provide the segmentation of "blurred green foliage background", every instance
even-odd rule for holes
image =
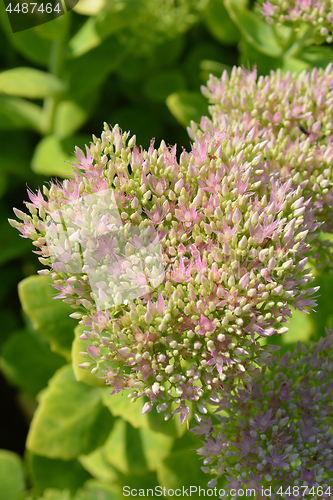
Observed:
[[[209,479],[200,470],[201,465],[194,450],[200,442],[173,421],[163,424],[156,414],[143,415],[136,404],[129,407],[123,397],[107,397],[111,390],[76,381],[70,362],[78,359],[78,339],[73,344],[75,321],[67,317],[71,309],[59,301],[53,301],[51,288],[46,279],[35,276],[40,266],[29,240],[22,239],[7,222],[14,206],[24,211],[27,184],[34,191],[55,176],[60,179],[71,176],[72,151],[76,145],[80,147],[102,132],[104,121],[137,135],[137,143],[148,149],[151,139],[177,145],[179,153],[191,145],[185,127],[208,112],[207,103],[199,91],[211,72],[219,77],[223,70],[241,64],[250,68],[256,63],[259,74],[267,74],[273,69],[300,71],[317,66],[325,67],[333,58],[332,48],[324,45],[304,47],[300,53],[286,51],[287,28],[275,31],[261,19],[255,2],[244,0],[80,0],[76,8],[62,17],[37,27],[13,34],[2,1],[0,7],[0,131],[1,137],[0,172],[0,256],[1,276],[0,301],[2,326],[0,340],[4,424],[0,432],[1,448],[8,450],[0,453],[0,500],[18,500],[25,497],[57,500],[122,499],[121,486],[128,485],[144,488],[160,485],[172,488],[189,485],[205,486]],[[316,282],[322,286],[317,314],[296,313],[292,319],[290,331],[283,339],[283,351],[298,341],[322,336],[324,327],[332,327],[331,294],[333,279],[326,269],[317,270]],[[38,409],[30,427],[23,469],[21,459],[13,451],[23,456],[25,436],[38,403]]]

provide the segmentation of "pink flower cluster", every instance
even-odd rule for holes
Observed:
[[[198,422],[206,411],[207,398],[214,400],[222,390],[231,390],[237,380],[248,383],[261,366],[265,365],[274,346],[262,346],[259,340],[288,331],[285,324],[291,315],[291,306],[306,311],[316,305],[311,296],[317,289],[306,287],[314,278],[306,267],[309,242],[318,232],[317,216],[331,193],[329,183],[325,185],[331,154],[330,145],[320,141],[318,125],[304,123],[311,118],[303,108],[296,111],[300,126],[313,126],[304,140],[291,115],[283,115],[282,104],[278,109],[259,114],[268,93],[271,107],[278,99],[276,85],[281,85],[280,93],[302,84],[279,76],[274,83],[259,80],[258,86],[266,89],[264,95],[256,91],[256,75],[235,68],[230,81],[224,73],[222,80],[209,80],[209,97],[214,100],[213,121],[205,117],[201,123],[201,130],[191,131],[193,143],[190,153],[183,151],[177,160],[176,147],[168,148],[163,141],[156,150],[152,142],[147,152],[135,146],[135,137],[105,125],[101,138],[95,138],[86,152],[76,149],[75,178],[44,189],[44,195],[29,192],[30,202],[26,203],[30,215],[15,211],[22,222],[11,221],[24,237],[32,239],[41,262],[49,268],[40,272],[52,276],[60,297],[76,309],[74,315],[86,328],[82,338],[92,340],[87,352],[89,360],[81,366],[104,378],[114,394],[125,389],[132,400],[145,395],[149,398],[142,411],[150,411],[153,405],[168,418],[173,413],[180,413],[181,423],[187,418],[191,405]],[[326,109],[319,86],[315,92],[320,103],[318,113],[322,121],[321,134],[330,129],[320,108]],[[330,70],[322,78],[322,85],[328,85]],[[302,75],[307,83],[317,76]],[[130,295],[133,282],[137,293]]]
[[[304,71],[296,77],[289,72],[283,75],[280,70],[270,72],[270,75],[257,77],[257,72],[234,67],[230,77],[225,70],[220,79],[211,75],[206,87],[202,87],[202,91],[209,101],[211,118],[203,117],[199,129],[195,123],[190,131],[191,136],[200,138],[207,131],[224,129],[227,122],[241,133],[251,133],[254,151],[247,150],[247,158],[253,158],[256,154],[255,146],[265,139],[261,165],[265,172],[278,171],[282,179],[291,179],[294,187],[301,186],[306,200],[311,200],[317,219],[322,225],[322,232],[331,232],[333,227],[332,219],[333,187],[333,69],[331,62],[325,70],[316,68],[310,73]],[[333,255],[330,247],[317,238],[313,243],[316,258],[322,257],[319,261],[333,267]]]
[[[262,8],[261,12],[267,22],[271,24],[275,22],[291,24],[294,30],[296,23],[305,23],[313,27],[314,33],[319,35],[328,43],[332,43],[333,39],[332,35],[333,19],[333,4],[332,0],[272,0],[262,2]]]

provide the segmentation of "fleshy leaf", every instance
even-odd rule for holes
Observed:
[[[109,463],[119,471],[125,474],[144,474],[148,469],[142,446],[140,430],[136,429],[123,419],[118,419],[110,436],[105,445],[105,455]]]
[[[12,334],[4,346],[2,352],[2,356],[0,360],[0,366],[2,371],[11,383],[30,396],[35,397],[41,389],[43,389],[56,370],[60,368],[64,363],[64,358],[52,352],[47,344],[38,342],[37,337],[24,330]]]
[[[98,480],[105,482],[117,482],[117,474],[115,470],[112,466],[107,460],[105,450],[107,444],[95,450],[88,455],[81,455],[77,458],[82,465],[92,476]]]
[[[283,53],[283,49],[277,42],[271,25],[270,25],[252,12],[241,5],[239,5],[239,0],[225,0],[225,5],[233,22],[237,25],[240,31],[249,43],[250,43],[259,51],[271,57],[280,57]]]
[[[30,276],[19,283],[18,290],[21,303],[23,309],[30,319],[34,329],[41,333],[50,343],[52,351],[64,356],[69,362],[71,358],[71,346],[74,339],[74,329],[77,322],[68,316],[72,313],[71,307],[58,299],[54,299],[55,291],[51,286],[51,281],[49,278],[40,276]]]
[[[148,421],[147,414],[142,414],[142,408],[145,401],[138,400],[132,404],[128,398],[126,391],[110,396],[113,389],[109,387],[103,390],[103,402],[110,411],[114,417],[118,417],[119,416],[123,418],[128,422],[135,428],[148,427]]]
[[[44,38],[33,28],[16,33],[13,33],[10,24],[7,13],[5,10],[5,3],[0,1],[0,18],[3,29],[11,45],[22,55],[29,60],[36,64],[46,66],[48,65],[50,52],[51,51],[52,41]]]
[[[90,16],[98,14],[98,13],[104,6],[106,2],[106,0],[80,0],[77,4],[73,9],[76,12],[82,15]]]
[[[180,124],[185,127],[190,125],[191,120],[196,122],[200,122],[201,117],[208,114],[208,110],[207,103],[203,96],[198,92],[184,90],[172,94],[166,99],[166,103],[170,111]]]
[[[135,429],[132,425],[120,418],[116,423],[113,430],[103,448],[103,455],[109,463],[123,474],[143,474],[149,470],[155,471],[158,465],[164,458],[168,456],[173,445],[174,439],[146,428]]]
[[[240,40],[240,34],[239,30],[231,19],[224,5],[224,0],[210,0],[205,13],[205,24],[212,35],[219,41],[226,45],[234,45]],[[239,0],[240,5],[245,4],[248,2]]]
[[[128,397],[128,391],[110,396],[113,388],[109,387],[103,391],[103,402],[110,410],[113,416],[117,417],[117,416],[121,417],[128,422],[135,428],[143,428],[150,429],[153,431],[162,433],[172,437],[178,437],[183,435],[186,430],[186,425],[179,425],[179,418],[177,417],[174,419],[170,418],[168,421],[164,421],[164,414],[162,413],[158,414],[154,407],[150,412],[142,414],[142,409],[145,401],[139,399],[132,403]]]
[[[7,450],[0,450],[0,500],[21,500],[24,490],[24,480],[22,463],[21,458],[17,454]]]
[[[173,452],[160,463],[157,468],[157,475],[160,485],[168,489],[188,488],[188,493],[190,487],[198,489],[196,491],[192,489],[192,493],[191,498],[199,498],[199,494],[195,495],[199,490],[199,485],[203,488],[207,488],[207,475],[202,472],[201,468],[202,464],[199,461],[195,450],[193,448],[186,448]]]
[[[34,103],[30,102],[18,97],[0,95],[0,130],[30,129],[41,133],[43,127],[42,123],[43,117],[41,107]]]
[[[104,379],[99,378],[104,375],[101,368],[97,374],[93,374],[88,370],[80,368],[78,365],[88,361],[87,358],[83,357],[79,352],[86,352],[86,347],[91,345],[91,341],[79,339],[83,332],[85,328],[80,325],[75,328],[75,339],[72,345],[72,365],[74,374],[77,381],[82,382],[90,386],[99,387],[105,387]]]
[[[53,75],[33,68],[25,67],[17,67],[0,73],[0,93],[33,99],[39,99],[55,95],[65,90],[65,84],[60,79]]]
[[[76,146],[83,148],[85,144],[89,143],[91,137],[87,135],[79,135],[60,140],[55,134],[42,138],[36,147],[32,161],[32,168],[35,173],[50,176],[54,176],[54,175],[67,178],[73,176],[73,169],[70,162],[75,162],[76,159],[72,153]]]
[[[64,71],[68,76],[70,94],[76,98],[86,94],[103,83],[109,73],[117,69],[122,62],[127,50],[119,41],[112,37],[109,37],[97,47],[88,51],[79,57],[69,59],[64,65]]]
[[[34,453],[50,458],[55,458],[65,460],[70,460],[82,454],[87,454],[103,444],[109,434],[113,424],[113,418],[102,403],[101,398],[103,390],[99,388],[92,388],[87,385],[76,381],[71,366],[67,365],[56,372],[48,387],[40,396],[40,403],[31,424],[27,440],[27,449]]]
[[[29,473],[32,483],[38,494],[42,494],[45,489],[69,490],[73,495],[77,489],[80,488],[89,477],[89,474],[81,465],[78,460],[66,460],[52,459],[32,453],[27,453],[27,462]],[[49,498],[46,494],[45,498]]]
[[[97,481],[93,479],[90,479],[84,484],[84,488],[79,490],[76,494],[75,500],[95,500],[99,499],[104,500],[123,500],[123,496],[120,487],[116,485],[111,484],[107,484]]]
[[[55,135],[61,139],[72,136],[80,127],[84,124],[88,117],[88,106],[83,107],[74,101],[67,100],[60,102],[57,108],[55,119],[54,130]]]

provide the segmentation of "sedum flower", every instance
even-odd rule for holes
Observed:
[[[270,72],[269,76],[257,76],[256,70],[250,71],[234,66],[230,78],[225,70],[220,78],[211,75],[206,87],[202,87],[202,91],[209,101],[211,118],[203,117],[199,126],[193,123],[189,132],[192,138],[202,136],[213,129],[217,141],[218,134],[228,126],[239,131],[239,135],[248,133],[251,138],[251,144],[244,152],[244,157],[249,161],[257,160],[259,169],[269,172],[277,171],[282,179],[291,179],[293,187],[302,186],[304,197],[314,207],[316,219],[322,224],[321,228],[322,232],[332,232],[333,226],[332,210],[333,196],[333,181],[332,177],[333,157],[333,67],[331,62],[325,70],[316,68],[310,73],[304,71],[297,76],[287,72],[284,76],[280,70]],[[317,238],[313,243],[313,256],[325,265],[333,266],[333,250],[330,242]],[[301,214],[305,209],[304,203],[300,201],[295,205]],[[259,158],[257,145],[266,141]]]
[[[215,481],[226,474],[229,488],[241,489],[250,485],[257,490],[257,498],[266,498],[261,489],[272,487],[270,498],[302,498],[306,493],[315,498],[332,498],[333,490],[333,438],[332,431],[333,403],[333,331],[316,343],[310,343],[306,346],[298,343],[293,354],[287,353],[279,360],[271,359],[261,373],[254,376],[251,393],[239,388],[231,393],[221,393],[217,414],[218,424],[202,423],[192,431],[196,434],[205,434],[207,438],[197,453],[204,457],[204,471],[215,476]],[[207,434],[208,424],[210,428]]]
[[[294,187],[291,179],[283,178],[275,171],[263,168],[262,159],[268,140],[256,136],[257,125],[245,133],[227,124],[224,129],[211,129],[195,139],[190,153],[183,152],[177,161],[176,147],[168,148],[163,141],[157,150],[152,143],[148,151],[139,150],[127,133],[122,134],[118,126],[110,129],[107,123],[100,139],[95,138],[85,153],[76,149],[75,179],[53,184],[43,194],[29,192],[29,215],[16,211],[22,222],[12,222],[24,236],[32,239],[42,264],[49,267],[39,273],[51,276],[62,299],[77,310],[72,314],[86,329],[82,338],[91,340],[91,347],[86,350],[89,360],[80,367],[96,373],[103,369],[103,377],[113,394],[126,389],[131,400],[148,395],[143,411],[150,411],[153,405],[166,413],[165,418],[180,413],[181,423],[186,419],[192,402],[197,420],[207,412],[206,400],[222,390],[232,387],[237,378],[247,383],[257,369],[266,363],[274,346],[262,346],[258,340],[288,331],[284,324],[291,315],[291,305],[305,311],[316,304],[310,297],[317,289],[304,289],[314,279],[306,265],[310,239],[317,230],[313,205],[305,198],[303,184]],[[253,154],[250,160],[246,156],[249,149]]]
[[[321,40],[331,44],[333,40],[332,34],[333,28],[333,4],[332,0],[272,0],[262,2],[262,8],[261,13],[269,24],[278,23],[290,25],[295,29],[295,25],[302,23],[309,25],[313,28],[315,33],[319,35],[323,39]]]

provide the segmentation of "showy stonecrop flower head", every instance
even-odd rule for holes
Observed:
[[[288,331],[284,324],[291,315],[291,306],[305,311],[316,303],[310,297],[316,290],[305,286],[314,279],[306,266],[307,258],[303,255],[309,248],[308,239],[317,228],[312,206],[304,197],[302,184],[294,188],[291,180],[263,168],[262,156],[268,141],[256,137],[256,126],[246,134],[226,126],[225,130],[213,130],[196,139],[190,153],[184,151],[177,160],[176,147],[168,148],[163,141],[157,150],[152,143],[148,151],[139,150],[135,145],[135,136],[128,140],[128,133],[122,134],[118,126],[111,129],[106,125],[100,139],[95,138],[85,155],[76,149],[75,179],[53,184],[41,194],[29,193],[30,203],[26,204],[32,215],[15,212],[24,222],[12,222],[24,236],[33,239],[42,263],[50,268],[40,272],[52,276],[60,297],[77,309],[73,315],[87,328],[81,338],[92,340],[86,354],[89,358],[81,367],[103,377],[113,394],[128,388],[130,399],[135,400],[140,396],[148,396],[150,400],[142,409],[149,412],[153,404],[168,417],[178,411],[182,422],[187,418],[192,401],[197,419],[206,411],[206,400],[238,380],[249,381],[253,373],[266,363],[274,346],[261,346],[258,340]],[[253,157],[249,162],[245,154],[252,150]]]
[[[333,67],[330,63],[325,70],[316,68],[310,73],[304,71],[297,76],[288,72],[284,76],[280,70],[270,72],[269,76],[257,76],[256,70],[248,71],[240,67],[234,67],[230,77],[225,70],[220,78],[211,75],[206,87],[202,87],[202,91],[211,105],[209,109],[212,118],[203,117],[199,127],[194,123],[189,131],[191,136],[200,136],[211,129],[224,130],[226,121],[230,123],[231,130],[236,127],[240,134],[251,132],[251,146],[244,151],[244,157],[251,162],[257,154],[257,145],[265,141],[265,145],[261,149],[261,156],[257,167],[267,172],[278,172],[282,179],[291,179],[294,187],[301,185],[305,199],[309,200],[315,211],[316,219],[321,222],[323,232],[332,232],[333,226],[332,212],[333,194],[333,180],[332,175],[333,159]],[[320,254],[320,262],[333,266],[333,254],[331,249],[322,245],[318,238],[313,243],[314,257],[318,259]]]
[[[204,446],[198,450],[198,454],[204,457],[204,471],[215,476],[209,483],[213,487],[219,477],[224,476],[228,479],[228,488],[242,489],[247,487],[256,489],[256,498],[266,498],[261,489],[271,487],[271,498],[299,499],[308,494],[313,498],[333,498],[333,435],[332,431],[333,403],[333,331],[316,343],[310,343],[306,346],[298,343],[293,354],[287,352],[279,361],[272,358],[259,374],[254,376],[251,392],[239,389],[228,394],[222,393],[217,413],[218,423],[213,426],[210,420],[193,429],[194,434],[205,435]],[[240,498],[241,493],[231,498]]]
[[[271,0],[260,2],[262,5],[261,15],[265,17],[266,21],[271,24],[275,23],[286,24],[290,26],[294,29],[302,24],[310,25],[313,29],[313,34],[317,34],[321,37],[323,42],[331,43],[333,40],[332,34],[333,28],[333,0]]]

